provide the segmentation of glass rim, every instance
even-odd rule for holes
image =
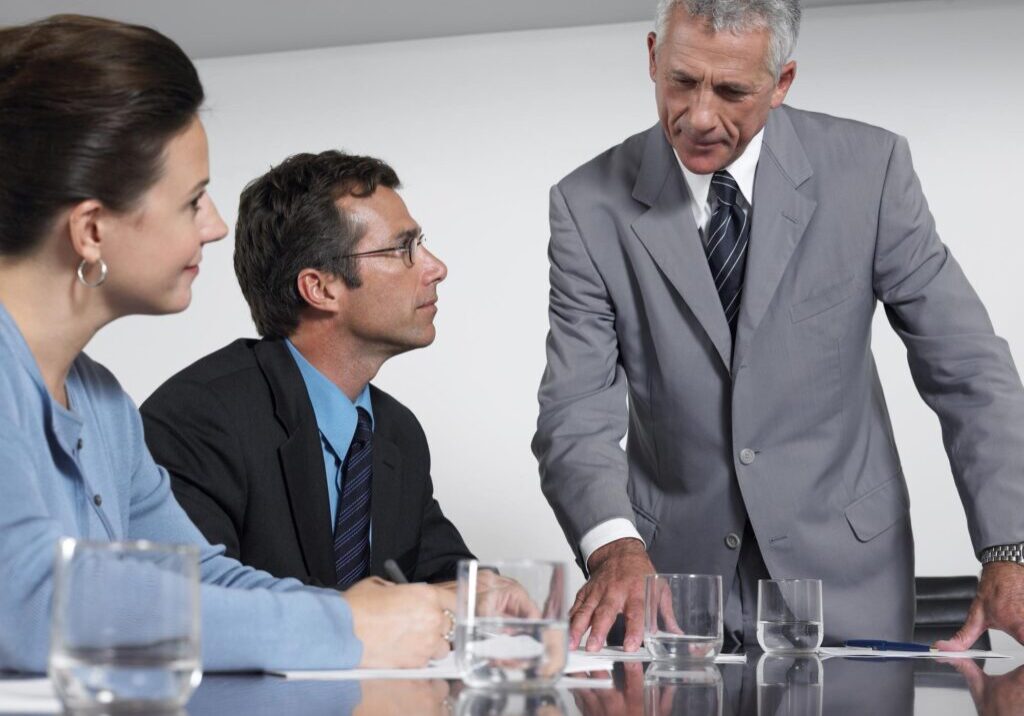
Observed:
[[[457,562],[457,567],[467,566],[473,563],[477,564],[479,568],[484,568],[501,566],[516,567],[542,566],[559,567],[566,569],[568,568],[568,562],[563,560],[548,560],[523,558],[486,560],[461,558]]]
[[[67,536],[60,538],[58,542],[58,550],[64,554],[69,548],[76,550],[81,547],[93,550],[115,553],[125,553],[132,552],[173,554],[199,557],[199,545],[189,544],[179,544],[163,543],[145,539],[137,540],[119,540],[109,541],[86,539]]]
[[[821,584],[822,580],[819,578],[785,578],[783,579],[759,579],[757,583],[816,583]]]
[[[646,580],[658,579],[660,578],[668,580],[671,579],[713,579],[722,580],[722,576],[717,574],[682,573],[657,573],[644,576]]]

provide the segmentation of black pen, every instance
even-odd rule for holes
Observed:
[[[384,561],[383,566],[384,570],[390,578],[395,584],[408,584],[408,580],[403,572],[395,560],[390,558]]]

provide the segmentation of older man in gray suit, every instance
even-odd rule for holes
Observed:
[[[789,59],[799,28],[799,0],[662,0],[648,47],[660,122],[578,168],[551,190],[550,329],[534,450],[540,462],[543,489],[589,577],[571,610],[570,642],[575,646],[589,626],[588,650],[600,647],[618,614],[623,614],[627,650],[642,643],[642,577],[654,571],[723,574],[726,630],[738,641],[755,642],[756,579],[768,577],[818,577],[824,581],[827,643],[853,636],[909,639],[914,615],[913,552],[907,490],[870,347],[872,317],[878,301],[906,346],[916,388],[937,414],[977,554],[986,563],[971,617],[947,648],[969,645],[987,626],[1002,628],[1024,641],[1024,394],[1006,342],[995,335],[981,303],[935,229],[904,139],[877,128],[782,105],[797,69]]]

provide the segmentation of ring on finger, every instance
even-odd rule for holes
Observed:
[[[454,639],[456,626],[456,621],[454,613],[450,610],[444,607],[443,612],[444,616],[448,617],[449,626],[443,637],[446,641],[450,642]]]

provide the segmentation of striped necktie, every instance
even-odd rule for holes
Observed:
[[[738,205],[739,188],[733,177],[727,171],[721,170],[712,175],[711,189],[718,202],[709,224],[709,236],[704,246],[715,286],[720,298],[733,338],[735,338],[744,273],[746,254],[749,237],[749,225],[746,214]]]
[[[370,542],[372,462],[372,424],[368,412],[361,407],[357,409],[358,420],[356,430],[342,468],[342,483],[334,531],[334,551],[338,589],[345,589],[366,575],[370,564]]]

